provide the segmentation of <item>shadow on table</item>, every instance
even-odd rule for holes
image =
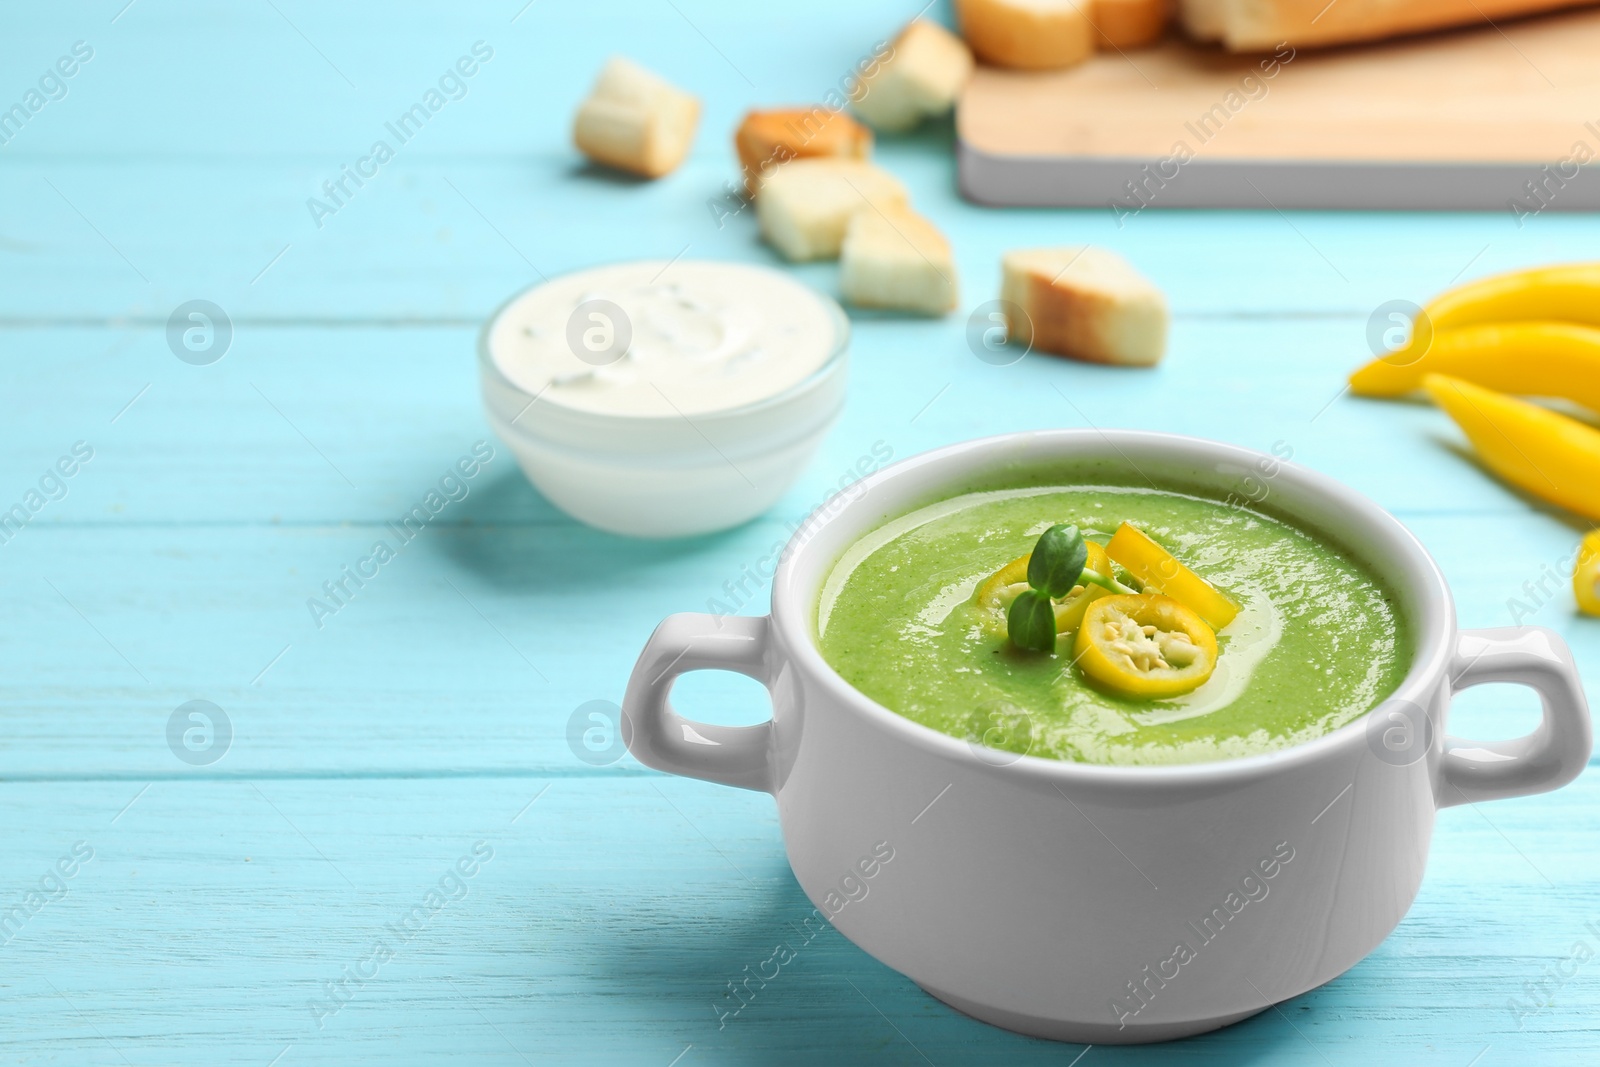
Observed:
[[[673,906],[683,896],[664,886],[657,901],[641,900],[634,885],[626,909],[593,899],[594,921],[566,925],[578,941],[568,948],[586,961],[586,978],[618,1017],[647,1018],[711,1061],[757,1064],[939,1064],[971,1063],[1074,1064],[1086,1046],[1027,1038],[971,1019],[932,998],[909,980],[873,959],[819,919],[785,864],[772,869],[743,871],[757,891],[729,893],[726,912],[716,915],[675,915]],[[1245,1065],[1322,1060],[1292,1019],[1304,1022],[1315,1012],[1309,1004],[1290,1002],[1221,1031],[1177,1042],[1142,1046],[1092,1046],[1093,1065]]]
[[[571,163],[564,173],[568,179],[580,181],[590,181],[627,188],[650,185],[653,179],[587,160]]]
[[[507,593],[581,589],[600,591],[631,588],[639,576],[668,562],[714,551],[739,535],[737,531],[670,540],[642,540],[617,536],[576,522],[553,506],[531,486],[516,467],[500,471],[452,508],[449,524],[442,524],[433,548],[461,567]]]

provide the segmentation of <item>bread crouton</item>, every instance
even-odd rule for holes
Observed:
[[[1037,350],[1093,362],[1131,366],[1152,366],[1164,356],[1169,319],[1167,304],[1162,292],[1118,254],[1092,245],[1016,250],[1003,256],[1002,299],[1021,311],[1007,317],[1009,338]]]
[[[628,59],[613,56],[605,65],[588,98],[581,103],[574,122],[574,139],[579,150],[592,160],[650,178],[660,177],[677,168],[691,148],[700,115],[700,103],[696,98]]]
[[[938,315],[955,308],[957,301],[957,275],[949,243],[931,222],[902,205],[864,207],[851,218],[843,242],[840,261],[840,292],[845,301],[858,306],[906,310]]]
[[[756,202],[761,233],[782,255],[791,260],[829,259],[838,257],[850,219],[857,211],[874,204],[880,207],[907,205],[906,189],[894,176],[872,164],[857,160],[823,158],[794,160],[770,174]]]

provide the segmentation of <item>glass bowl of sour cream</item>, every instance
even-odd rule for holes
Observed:
[[[736,526],[767,510],[791,485],[832,425],[845,401],[849,323],[837,303],[775,270],[741,263],[655,260],[612,264],[555,277],[520,292],[494,313],[480,335],[479,364],[488,419],[536,488],[560,509],[582,522],[619,534],[653,538],[688,536]]]

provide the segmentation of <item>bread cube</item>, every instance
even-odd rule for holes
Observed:
[[[699,100],[625,57],[609,58],[589,96],[580,106],[574,122],[574,140],[580,151],[592,160],[653,179],[674,171],[690,151],[700,114]]]
[[[865,161],[827,158],[793,160],[770,174],[756,202],[761,234],[786,258],[796,261],[838,257],[851,216],[871,204],[881,208],[906,205],[909,198],[903,185],[889,173]]]
[[[735,133],[735,145],[745,179],[747,193],[754,197],[767,177],[780,165],[796,158],[831,157],[865,160],[871,155],[872,133],[848,115],[819,105],[815,107],[748,112]]]
[[[1003,257],[1002,299],[1020,309],[1021,315],[1008,314],[1008,337],[1033,349],[1093,362],[1131,366],[1152,366],[1164,355],[1169,319],[1167,304],[1163,293],[1116,252],[1091,246],[1014,250]]]
[[[1171,0],[1090,0],[1089,15],[1095,29],[1097,46],[1103,50],[1123,50],[1140,48],[1155,43],[1163,36],[1171,11]]]
[[[892,51],[871,76],[863,76],[861,96],[852,103],[855,111],[874,127],[883,131],[906,131],[925,119],[948,113],[971,75],[973,64],[972,52],[962,40],[938,24],[918,18],[905,27],[893,43]]]
[[[957,275],[948,241],[931,222],[904,206],[892,204],[880,207],[872,206],[857,211],[850,219],[842,246],[840,262],[840,290],[845,301],[858,306],[905,310],[937,315],[955,308],[957,300]]]
[[[1036,70],[1065,68],[1085,61],[1095,50],[1095,32],[1085,7],[1089,0],[1016,0],[956,0],[956,10],[962,35],[980,60],[1001,67]]]

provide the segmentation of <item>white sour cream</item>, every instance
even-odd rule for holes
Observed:
[[[811,376],[837,352],[845,339],[837,307],[783,274],[749,264],[658,260],[615,264],[565,275],[530,289],[504,308],[489,330],[487,350],[503,376],[531,396],[578,411],[626,417],[690,416],[738,408],[775,396]]]

